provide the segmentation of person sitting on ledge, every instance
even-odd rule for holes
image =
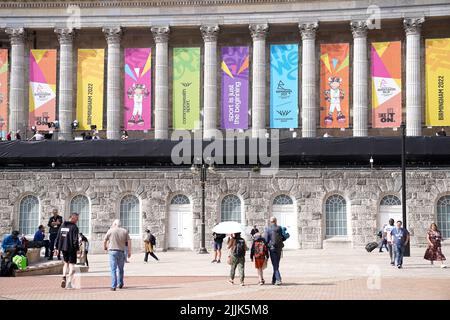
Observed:
[[[441,131],[437,132],[436,135],[437,136],[446,136],[446,132],[443,127],[442,129],[441,127]]]
[[[17,249],[22,246],[22,244],[19,238],[19,231],[15,230],[9,235],[8,235],[3,239],[1,247],[2,248],[2,252],[5,253],[8,251],[12,251],[12,256],[14,256],[16,252]]]

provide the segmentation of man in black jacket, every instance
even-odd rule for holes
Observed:
[[[58,215],[58,209],[54,208],[56,209],[53,209],[53,215],[49,220],[48,224],[49,230],[49,235],[50,245],[49,243],[50,254],[48,260],[53,260],[53,254],[55,246],[55,241],[58,235],[58,232],[60,227],[63,222],[63,218],[62,217]],[[58,251],[58,260],[60,260],[60,254]]]
[[[71,213],[69,221],[65,221],[61,226],[56,240],[57,255],[62,251],[64,263],[63,272],[63,278],[61,284],[62,288],[72,289],[73,288],[71,283],[74,272],[75,265],[77,261],[77,256],[79,249],[79,232],[78,228],[76,224],[78,222],[79,214],[77,213]],[[65,284],[67,279],[67,285]],[[66,277],[67,272],[68,276]]]
[[[281,275],[279,271],[279,265],[282,253],[282,250],[284,246],[283,241],[282,232],[282,228],[277,225],[277,221],[276,217],[270,217],[270,223],[269,227],[265,231],[265,238],[267,245],[268,243],[270,257],[272,264],[273,268],[272,285],[282,285],[281,279]]]

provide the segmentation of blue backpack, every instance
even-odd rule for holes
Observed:
[[[282,235],[283,241],[286,241],[290,236],[291,235],[287,232],[287,228],[285,227],[280,228],[282,229]]]

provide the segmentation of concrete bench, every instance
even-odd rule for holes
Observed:
[[[26,254],[28,266],[29,265],[39,262],[41,257],[40,258],[41,248],[31,248],[27,250],[27,254]]]

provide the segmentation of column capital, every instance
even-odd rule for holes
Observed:
[[[315,39],[317,30],[319,25],[318,22],[312,22],[310,23],[299,23],[299,25],[298,26],[301,34],[302,40],[311,39]]]
[[[250,32],[253,39],[254,40],[264,40],[266,36],[269,29],[269,27],[267,23],[263,24],[250,24],[249,27]]]
[[[154,39],[155,43],[164,43],[168,42],[169,38],[170,28],[169,26],[154,26],[156,27],[151,27],[151,31],[153,34]]]
[[[420,34],[422,25],[426,19],[423,17],[419,18],[405,18],[403,21],[404,28],[406,33],[406,35],[416,35]]]
[[[107,26],[109,27],[104,27],[103,26],[102,31],[105,35],[106,40],[108,44],[120,44],[122,33],[122,28],[119,26]]]
[[[15,28],[11,27],[7,27],[5,30],[5,32],[9,35],[11,43],[11,45],[19,44],[23,44],[25,40],[26,34],[26,32],[24,28],[22,27],[17,27]]]
[[[71,28],[55,28],[54,31],[57,35],[59,43],[62,44],[71,44],[73,41],[75,34],[75,29]]]
[[[350,24],[351,30],[354,38],[363,38],[367,37],[368,28],[367,26],[367,22],[364,20],[359,20],[357,21],[351,21]]]
[[[216,42],[218,38],[218,34],[220,30],[219,26],[217,25],[202,25],[200,28],[201,33],[203,38],[205,42]]]

